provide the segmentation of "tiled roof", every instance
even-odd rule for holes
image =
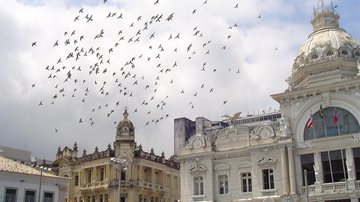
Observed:
[[[28,165],[21,163],[15,161],[4,157],[2,156],[0,156],[0,171],[12,172],[17,173],[27,174],[34,175],[40,175],[40,171]],[[48,173],[43,172],[43,176],[54,177],[58,177],[58,176]]]

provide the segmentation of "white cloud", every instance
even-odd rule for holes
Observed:
[[[107,5],[98,1],[81,1],[43,0],[41,1],[8,1],[0,10],[1,39],[5,39],[0,49],[0,54],[3,59],[0,63],[0,87],[5,99],[0,100],[2,114],[0,126],[0,130],[6,138],[2,143],[9,146],[22,147],[26,145],[36,156],[53,159],[58,146],[71,146],[76,140],[80,148],[93,152],[96,145],[101,149],[106,149],[108,143],[113,143],[115,136],[115,122],[121,120],[124,107],[129,106],[130,117],[136,128],[136,141],[149,151],[152,146],[158,155],[164,150],[167,157],[173,153],[173,119],[180,117],[194,118],[200,116],[214,120],[225,114],[232,114],[238,111],[253,113],[269,107],[276,108],[277,104],[271,99],[270,94],[282,92],[287,87],[284,81],[290,74],[293,60],[298,50],[311,30],[310,24],[311,0],[304,3],[275,0],[259,1],[218,1],[208,0],[205,6],[202,1],[161,1],[157,6],[151,1],[120,1],[108,0]],[[163,15],[159,23],[154,20],[150,23],[151,17]],[[95,75],[95,70],[91,71],[96,62],[99,66],[99,74]],[[65,84],[66,75],[70,70],[72,77]],[[172,12],[175,16],[169,21],[165,20]],[[87,22],[86,15],[92,16],[93,21]],[[103,37],[93,40],[103,30]],[[74,59],[81,48],[79,61]],[[128,94],[132,93],[133,97],[124,97],[124,91]],[[114,17],[106,18],[109,13],[116,13]],[[100,90],[105,80],[104,95]],[[133,65],[124,65],[133,58]],[[130,74],[125,80],[122,71]],[[71,51],[75,57],[66,59]],[[102,55],[102,64],[96,54]],[[144,22],[148,23],[148,29],[144,29]],[[38,42],[35,47],[30,46],[34,41]],[[94,126],[90,126],[90,118],[94,121]],[[71,44],[64,45],[67,38]],[[60,45],[52,47],[57,40]],[[224,100],[228,100],[228,104],[222,105]],[[90,48],[94,50],[94,55],[89,52]],[[86,87],[90,90],[85,97]],[[238,2],[240,8],[233,8]],[[122,13],[123,19],[116,19]],[[81,117],[84,123],[77,123]],[[84,9],[84,13],[79,13],[80,8]],[[60,57],[62,63],[56,64]],[[80,20],[73,21],[78,15]],[[180,38],[174,39],[179,32]],[[41,100],[44,105],[38,107]],[[262,19],[256,18],[261,13]],[[117,35],[121,29],[123,34]],[[154,38],[149,39],[153,32]],[[139,42],[133,42],[139,37]],[[49,65],[49,70],[44,70]],[[80,65],[81,71],[77,70]],[[210,93],[212,87],[214,92]]]

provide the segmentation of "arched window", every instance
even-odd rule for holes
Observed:
[[[348,52],[345,50],[343,50],[342,53],[344,55],[348,55]]]
[[[327,56],[332,56],[334,54],[333,51],[329,50],[327,53]]]
[[[313,122],[312,127],[308,128],[305,124],[304,135],[304,140],[308,140],[322,138],[331,137],[356,133],[360,132],[360,127],[358,122],[354,116],[351,113],[344,109],[336,107],[330,107],[320,110],[323,112],[317,111],[312,117]]]
[[[312,59],[317,59],[318,57],[318,55],[317,54],[313,54],[311,58]]]

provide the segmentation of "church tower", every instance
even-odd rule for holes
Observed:
[[[127,108],[125,108],[125,110],[123,114],[123,120],[120,121],[117,126],[116,131],[116,138],[114,143],[115,155],[117,158],[128,157],[133,158],[135,146],[135,129],[133,123],[128,119],[128,115]]]

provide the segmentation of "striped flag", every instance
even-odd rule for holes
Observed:
[[[338,117],[337,118],[336,107],[334,110],[333,120],[333,124],[336,125],[337,125]]]
[[[310,111],[310,116],[306,124],[307,129],[308,128],[311,128],[313,125],[313,121],[312,114]]]

